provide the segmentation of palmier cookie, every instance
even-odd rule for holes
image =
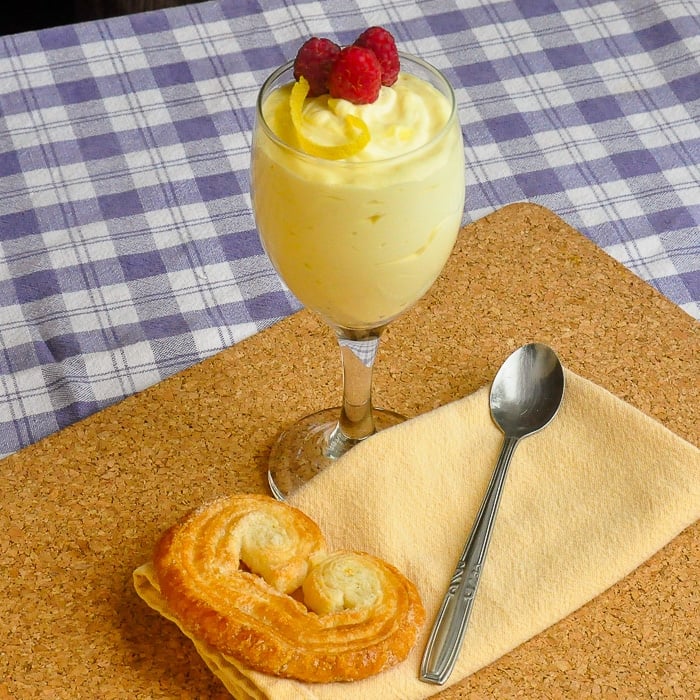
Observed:
[[[426,616],[415,586],[390,564],[364,553],[340,551],[327,554],[324,538],[318,526],[298,509],[262,495],[236,495],[215,501],[190,513],[164,534],[156,546],[153,561],[161,593],[170,610],[191,633],[222,653],[255,670],[274,675],[310,682],[351,681],[371,676],[407,658]]]

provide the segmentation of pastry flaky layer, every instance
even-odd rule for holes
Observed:
[[[416,587],[392,565],[365,553],[343,551],[327,552],[325,540],[318,526],[300,510],[266,496],[246,494],[222,498],[193,511],[164,533],[155,548],[153,562],[160,590],[169,609],[188,631],[220,652],[257,671],[308,682],[352,681],[371,676],[407,658],[426,616]]]

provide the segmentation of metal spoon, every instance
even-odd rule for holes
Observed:
[[[420,672],[420,680],[441,685],[445,683],[452,672],[461,648],[485,559],[510,460],[520,439],[533,434],[544,428],[557,414],[564,392],[564,373],[558,358],[552,349],[545,345],[534,343],[519,348],[507,358],[495,376],[490,393],[490,408],[492,418],[505,435],[503,445],[485,496],[437,616],[423,656]]]

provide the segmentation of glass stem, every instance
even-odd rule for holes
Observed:
[[[372,411],[372,375],[374,362],[379,344],[382,328],[363,332],[336,330],[341,356],[343,371],[343,400],[338,426],[330,433],[326,455],[335,460],[356,444],[374,433],[375,427]]]

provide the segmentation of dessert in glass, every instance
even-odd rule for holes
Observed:
[[[372,368],[382,330],[426,293],[440,273],[453,248],[462,219],[464,200],[464,153],[454,94],[444,75],[421,59],[404,54],[396,57],[397,74],[382,81],[373,100],[363,92],[367,86],[360,80],[359,97],[350,89],[349,98],[334,96],[344,94],[347,72],[339,77],[340,89],[333,91],[333,72],[319,88],[316,74],[307,79],[298,72],[298,60],[281,66],[265,81],[258,96],[251,162],[252,201],[257,227],[266,253],[290,290],[306,307],[316,312],[334,330],[340,346],[343,370],[343,405],[308,415],[281,433],[269,457],[268,481],[273,494],[280,500],[366,437],[404,420],[398,413],[373,408],[371,397]],[[367,59],[354,53],[350,62],[350,81],[355,58]],[[342,50],[334,65],[338,65],[347,49]],[[321,91],[331,82],[330,93]]]

